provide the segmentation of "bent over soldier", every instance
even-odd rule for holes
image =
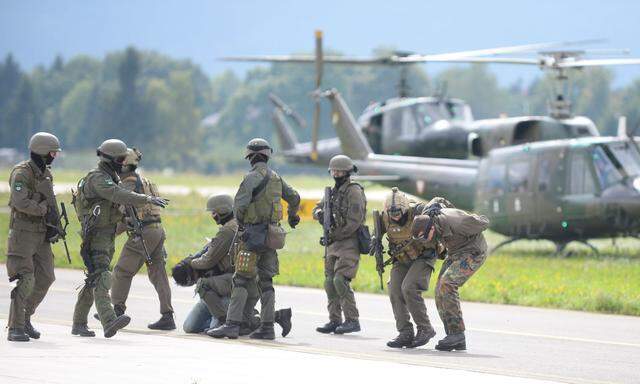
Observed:
[[[130,318],[123,314],[117,315],[112,307],[109,291],[111,284],[111,275],[109,268],[114,252],[114,242],[116,234],[116,225],[124,218],[119,205],[129,205],[141,207],[149,203],[164,208],[168,201],[159,197],[135,193],[121,187],[118,174],[127,155],[127,147],[123,141],[109,138],[96,149],[99,160],[98,166],[78,182],[78,189],[73,202],[82,227],[82,243],[80,252],[87,270],[87,277],[78,297],[74,310],[72,334],[83,336],[95,336],[95,333],[87,328],[87,315],[94,301],[106,338],[112,337],[120,329],[124,327],[130,322]]]
[[[413,348],[424,345],[436,334],[430,322],[421,292],[428,290],[431,274],[433,273],[436,256],[434,242],[428,242],[424,239],[413,239],[411,231],[411,226],[414,218],[422,213],[425,205],[409,200],[406,195],[394,187],[385,201],[382,217],[381,235],[386,233],[389,246],[389,253],[393,263],[388,284],[389,295],[399,335],[394,339],[388,342],[387,346],[394,348],[400,348],[404,347]],[[414,336],[414,329],[409,317],[413,318],[417,328],[417,332]]]
[[[111,290],[111,297],[116,315],[123,315],[126,309],[126,302],[133,278],[145,262],[147,255],[151,259],[147,263],[148,277],[155,289],[159,298],[161,318],[157,322],[149,324],[148,328],[156,330],[172,330],[176,328],[173,316],[173,308],[171,302],[171,292],[165,267],[167,254],[164,245],[166,237],[164,229],[161,223],[161,207],[148,203],[136,211],[142,226],[142,237],[136,236],[130,232],[113,272],[113,284]],[[143,195],[158,197],[159,193],[156,185],[136,171],[139,163],[142,158],[142,153],[135,148],[129,148],[120,174],[121,186],[126,189]],[[134,220],[127,216],[125,220]],[[146,252],[143,246],[143,240],[146,246]]]
[[[363,187],[359,184],[351,181],[351,174],[358,170],[351,159],[344,155],[337,155],[330,160],[329,171],[335,182],[334,186],[331,190],[330,199],[331,223],[327,239],[321,239],[321,245],[328,247],[324,261],[325,277],[324,286],[328,301],[329,322],[315,329],[319,332],[342,334],[360,331],[359,316],[354,294],[350,284],[357,274],[360,256],[357,234],[360,227],[364,224],[366,213],[366,199]],[[324,197],[313,210],[313,218],[324,224]],[[342,319],[343,312],[345,320],[343,324]]]
[[[280,225],[283,215],[282,198],[288,203],[288,222],[291,228],[295,228],[301,220],[297,213],[300,205],[300,195],[292,188],[275,172],[268,167],[267,163],[273,151],[266,140],[257,137],[248,142],[245,158],[251,162],[252,170],[243,178],[234,200],[234,215],[238,223],[238,229],[241,242],[235,257],[235,270],[233,278],[233,287],[225,324],[209,332],[209,336],[234,338],[238,337],[247,299],[256,282],[260,295],[261,308],[260,315],[261,326],[249,335],[252,339],[275,339],[274,325],[275,317],[275,294],[272,278],[279,273],[279,263],[276,250],[284,246],[284,230]]]
[[[412,230],[414,236],[440,242],[446,247],[447,251],[437,282],[435,292],[435,300],[439,315],[444,324],[446,337],[439,341],[435,348],[442,351],[461,350],[466,350],[465,329],[458,290],[485,262],[487,255],[487,244],[482,232],[488,228],[490,222],[485,216],[473,214],[454,208],[449,202],[442,198],[435,198],[427,206],[421,215],[414,219]]]
[[[51,243],[57,241],[58,233],[48,230],[57,219],[55,211],[47,200],[47,196],[53,196],[53,182],[50,166],[61,148],[57,137],[49,133],[39,132],[32,136],[29,143],[30,160],[19,163],[11,171],[9,182],[11,188],[9,205],[11,209],[10,216],[6,266],[10,282],[17,281],[16,287],[10,293],[11,300],[8,324],[8,341],[27,341],[40,338],[40,333],[31,325],[30,317],[44,298],[49,288],[55,279],[53,254],[51,248]]]

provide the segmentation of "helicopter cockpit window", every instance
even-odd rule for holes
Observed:
[[[611,151],[620,164],[622,165],[624,172],[627,176],[635,176],[640,175],[640,155],[634,147],[630,143],[626,142],[622,142],[618,143],[612,143],[607,146]]]
[[[435,122],[444,118],[438,109],[437,104],[431,103],[423,103],[415,105],[415,115],[417,121],[423,129],[428,127]]]
[[[414,113],[413,108],[402,108],[403,113],[402,122],[402,135],[408,137],[413,137],[417,135],[420,131],[420,127],[419,127]]]
[[[600,184],[603,189],[621,181],[622,177],[614,162],[611,158],[611,154],[604,150],[602,146],[597,146],[592,153],[593,164]]]
[[[402,113],[402,109],[397,109],[393,110],[389,110],[383,114],[383,134],[385,138],[392,138],[401,136],[402,132],[402,121],[403,117]]]
[[[571,169],[570,190],[571,194],[595,194],[596,190],[594,178],[588,163],[585,157],[582,153],[574,153],[571,163]]]
[[[503,195],[505,191],[505,182],[506,164],[492,164],[489,170],[488,175],[488,183],[487,187],[491,195]]]
[[[519,161],[521,162],[513,162],[508,165],[507,173],[509,189],[509,192],[514,193],[521,193],[527,191],[528,187],[529,171],[529,162]]]

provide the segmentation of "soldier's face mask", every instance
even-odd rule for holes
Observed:
[[[215,212],[213,211],[212,210],[211,215],[213,219],[216,223],[217,224],[219,224],[220,218],[220,216]]]
[[[44,159],[45,159],[45,163],[48,165],[50,165],[56,157],[57,156],[57,152],[53,151],[55,152],[50,152],[46,155]]]

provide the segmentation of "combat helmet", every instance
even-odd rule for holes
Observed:
[[[137,167],[142,158],[142,152],[136,148],[132,148],[128,148],[127,150],[127,154],[124,160],[123,165],[126,166],[135,166]]]
[[[345,155],[337,155],[332,157],[329,163],[329,171],[335,170],[336,171],[357,172],[357,168],[354,164],[351,158]]]
[[[43,156],[47,155],[51,152],[60,152],[61,150],[59,139],[55,135],[45,132],[39,132],[35,134],[30,138],[28,149],[29,148],[30,152]]]
[[[122,141],[117,139],[108,139],[103,142],[97,149],[97,155],[102,159],[120,164],[123,163],[127,155],[127,148],[126,144]]]
[[[399,191],[397,187],[393,187],[390,194],[386,198],[384,204],[384,210],[388,212],[391,217],[397,217],[403,215],[408,212],[410,206],[410,202],[408,198],[405,193]]]
[[[247,144],[246,149],[245,159],[249,158],[252,154],[262,154],[269,158],[273,152],[268,141],[264,139],[260,138],[255,138],[250,140]]]
[[[225,216],[233,211],[233,198],[228,195],[211,195],[208,199],[206,205],[206,210],[217,214],[220,216]]]

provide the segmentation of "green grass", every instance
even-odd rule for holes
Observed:
[[[615,248],[608,240],[594,241],[602,253],[598,258],[581,245],[572,245],[568,248],[575,254],[567,259],[553,256],[554,247],[548,242],[523,241],[513,244],[490,256],[483,267],[461,290],[462,300],[591,311],[640,316],[640,240],[622,239]],[[190,253],[196,252],[204,245],[205,237],[212,237],[216,230],[215,224],[203,210],[205,199],[196,195],[171,197],[171,204],[162,218],[167,232],[167,249],[169,256],[168,268]],[[277,284],[321,288],[323,281],[323,250],[317,243],[322,230],[315,222],[305,221],[288,235],[286,248],[280,254],[281,273],[276,279]],[[353,284],[356,291],[365,292],[379,292],[379,282],[372,257],[363,254],[360,270]],[[83,268],[78,252],[79,247],[78,224],[75,216],[71,218],[68,240],[73,260],[72,268]],[[6,238],[8,231],[8,210],[0,207],[0,236]],[[64,257],[62,244],[58,243],[54,247],[57,267],[69,267]],[[486,235],[490,244],[497,244],[504,237],[490,232]],[[0,242],[0,262],[6,259],[6,242],[3,238]],[[435,270],[430,289],[425,295],[433,297],[433,287],[439,270]],[[0,194],[0,201],[8,202],[8,194]],[[60,200],[69,203],[69,195],[62,195]],[[122,236],[118,240],[118,250],[124,240]],[[374,202],[369,208],[380,208]],[[69,204],[71,215],[73,210]]]

